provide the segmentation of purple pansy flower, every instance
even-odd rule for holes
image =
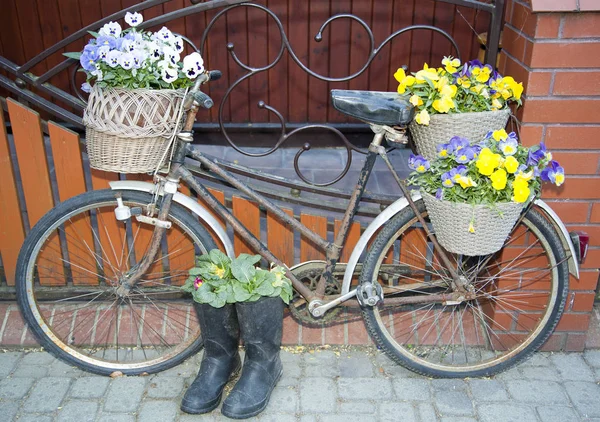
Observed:
[[[553,183],[557,186],[561,186],[564,181],[565,176],[564,175],[564,168],[560,166],[558,162],[552,160],[549,164],[541,173],[541,179],[544,181],[549,181]]]
[[[103,45],[109,46],[113,50],[116,46],[116,40],[114,37],[106,36],[99,36],[96,40],[96,45],[99,46],[105,46]]]
[[[438,200],[442,200],[444,195],[443,195],[444,193],[443,188],[438,188],[435,196]]]
[[[517,151],[518,146],[518,142],[516,138],[515,137],[511,137],[510,135],[515,134],[513,133],[515,132],[511,133],[508,138],[499,142],[498,146],[505,156],[510,156],[514,155]]]
[[[465,138],[459,137],[460,136],[455,136],[451,138],[449,142],[454,151],[455,155],[457,155],[460,149],[471,146],[470,145],[470,141]]]
[[[454,185],[454,176],[457,174],[455,168],[450,171],[442,174],[441,177],[442,182],[442,186],[449,188],[453,187]]]
[[[409,168],[413,169],[419,173],[423,173],[429,169],[430,165],[429,161],[422,156],[420,155],[415,156],[413,153],[409,158]]]
[[[453,153],[453,148],[449,143],[447,144],[439,144],[436,146],[437,152],[439,157],[445,157]]]
[[[84,51],[80,57],[80,63],[83,69],[87,71],[91,71],[96,70],[96,62],[98,59],[98,49],[89,48],[91,49],[84,49]]]
[[[538,149],[534,151],[535,150],[530,149],[528,155],[527,163],[525,163],[529,166],[534,166],[538,164],[540,160],[542,160],[546,155],[546,148],[544,142],[540,143],[540,144]]]
[[[455,154],[455,158],[457,162],[463,164],[463,163],[467,163],[471,161],[475,158],[476,153],[474,149],[469,146],[466,147],[462,148],[460,148]]]

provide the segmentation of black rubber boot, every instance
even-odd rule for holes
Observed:
[[[223,402],[222,414],[230,418],[239,419],[249,418],[256,415],[265,409],[268,403],[271,393],[282,374],[282,366],[280,358],[280,352],[284,303],[279,297],[269,298],[264,297],[255,302],[236,303],[236,308],[240,325],[242,339],[244,343],[246,353],[241,376],[229,395]]]
[[[181,406],[183,412],[194,414],[200,414],[210,412],[219,405],[223,390],[227,382],[239,372],[241,366],[241,362],[238,350],[239,340],[239,328],[235,306],[230,304],[220,308],[215,308],[207,304],[194,303],[199,318],[201,331],[204,342],[204,354],[197,377],[185,393]]]

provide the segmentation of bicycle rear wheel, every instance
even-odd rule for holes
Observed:
[[[159,252],[150,269],[127,295],[117,294],[119,281],[127,271],[137,265],[148,248],[154,227],[140,223],[133,217],[124,223],[115,219],[116,195],[121,195],[125,206],[146,208],[153,196],[143,192],[103,190],[85,193],[61,203],[42,218],[30,232],[21,250],[17,265],[17,297],[23,316],[43,347],[62,360],[91,372],[108,375],[117,370],[130,375],[162,371],[179,363],[199,350],[202,345],[198,320],[190,298],[180,291],[197,254],[205,253],[216,246],[208,232],[185,210],[177,204],[172,204],[168,218],[172,225],[164,238]]]
[[[422,226],[411,209],[405,209],[387,223],[371,246],[361,274],[361,282],[379,282],[384,290],[384,301],[375,307],[362,309],[368,330],[374,341],[394,361],[420,374],[435,377],[473,377],[488,376],[507,369],[528,357],[547,340],[561,316],[568,293],[568,268],[565,252],[556,231],[540,212],[532,208],[507,240],[502,250],[491,256],[469,257],[449,254],[457,272],[469,281],[468,286],[477,296],[471,300],[460,300],[455,303],[428,300],[427,297],[452,292],[450,285],[451,277],[439,258],[439,253],[428,240]],[[423,202],[419,200],[418,208],[428,223],[428,218]],[[408,298],[420,303],[401,303]]]

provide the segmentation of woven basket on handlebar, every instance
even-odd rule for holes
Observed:
[[[470,256],[474,256],[492,254],[501,248],[509,235],[523,208],[523,204],[514,202],[496,203],[493,208],[486,205],[474,205],[440,200],[422,190],[420,190],[437,239],[448,252]],[[469,232],[470,221],[474,221],[474,233]]]
[[[86,128],[86,140],[89,159],[91,167],[105,171],[127,173],[142,173],[151,172],[163,164],[164,158],[169,156],[164,151],[169,147],[169,140],[177,125],[177,117],[184,94],[184,90],[168,90],[101,88],[93,86],[84,114],[83,121]]]
[[[505,128],[510,114],[510,108],[497,111],[492,111],[446,114],[436,114],[430,116],[430,121],[428,126],[418,124],[414,120],[410,122],[409,127],[410,132],[418,153],[430,161],[437,157],[437,145],[448,142],[453,136],[459,136],[467,139],[472,143],[479,143],[489,131],[499,130]]]

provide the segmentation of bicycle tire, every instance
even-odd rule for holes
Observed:
[[[152,195],[144,192],[101,190],[84,193],[63,202],[43,216],[28,235],[19,254],[16,276],[17,298],[23,317],[43,348],[61,360],[93,373],[107,375],[117,371],[130,375],[159,372],[175,366],[201,349],[202,345],[198,321],[190,298],[182,296],[179,287],[188,275],[186,271],[194,265],[194,256],[217,247],[204,227],[182,207],[172,203],[168,218],[172,225],[164,239],[158,257],[140,283],[125,298],[115,293],[118,278],[141,259],[154,227],[141,224],[133,217],[125,223],[116,221],[113,210],[116,206],[116,195],[120,195],[127,206],[145,208],[152,200]]]
[[[375,307],[364,307],[362,311],[367,329],[375,344],[397,363],[417,373],[431,377],[485,377],[506,370],[527,358],[545,342],[554,330],[562,314],[568,293],[568,268],[566,254],[559,237],[551,223],[535,208],[529,211],[507,240],[502,250],[491,256],[483,272],[484,259],[449,255],[460,274],[474,274],[472,286],[478,297],[458,303],[385,304],[390,298],[449,292],[449,274],[445,272],[412,209],[406,208],[387,222],[369,249],[360,278],[361,283],[378,281],[384,289],[385,300]],[[427,220],[427,215],[423,202],[419,201],[416,206]],[[541,268],[531,267],[538,262]]]

